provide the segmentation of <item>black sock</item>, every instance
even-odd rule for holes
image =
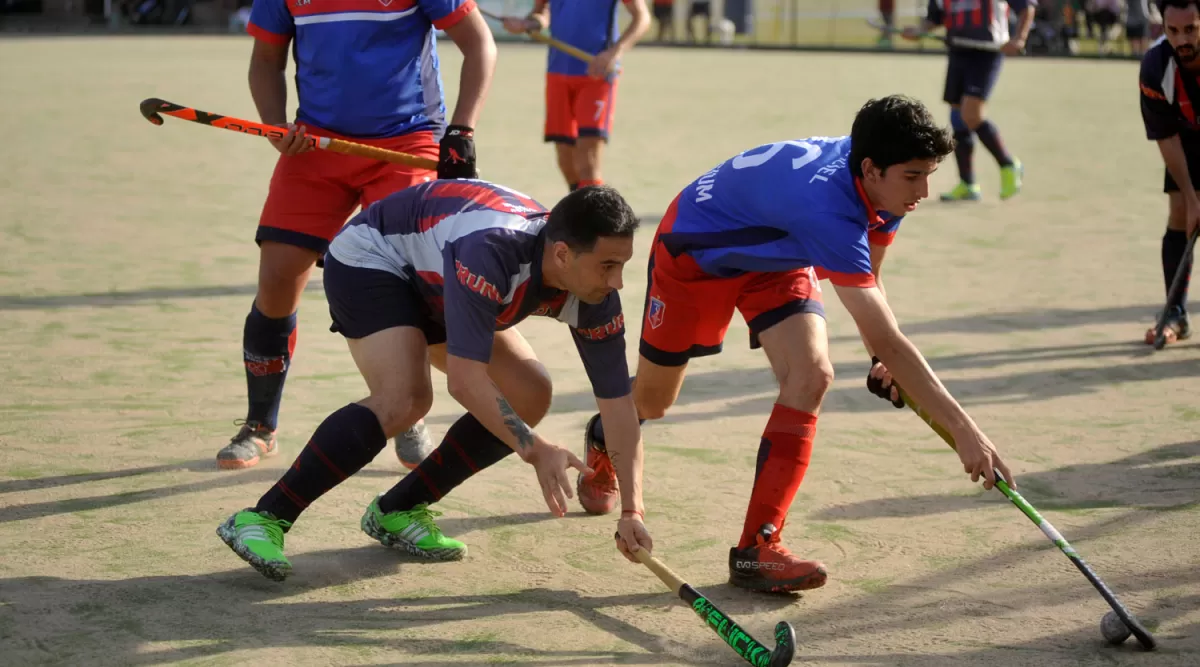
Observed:
[[[385,514],[398,511],[407,511],[420,504],[436,502],[474,474],[500,461],[513,452],[511,448],[485,428],[475,417],[468,413],[457,420],[447,431],[441,444],[422,461],[419,465],[379,499],[379,508]]]
[[[388,442],[375,413],[361,405],[351,403],[327,417],[316,430],[309,442],[284,475],[258,502],[255,511],[268,511],[278,519],[293,522],[309,504],[372,461]]]
[[[569,191],[572,192],[578,189],[580,183],[576,182],[568,183],[569,187]]]
[[[597,445],[599,445],[599,449],[605,450],[606,446],[605,436],[603,426],[602,419],[597,418],[590,422],[590,429],[588,433],[589,438]],[[643,419],[639,419],[639,425],[644,425],[647,420]]]
[[[1186,232],[1181,230],[1166,229],[1162,239],[1161,254],[1165,289],[1169,297],[1172,282],[1186,251],[1188,240]],[[1186,304],[1187,286],[1190,281],[1191,263],[1189,259],[1189,265],[1185,270],[1184,287],[1179,297],[1171,306],[1176,306],[1182,309]]]
[[[995,126],[990,120],[985,120],[974,132],[979,136],[980,141],[996,160],[1001,167],[1011,166],[1014,163],[1012,157],[1005,148],[998,129]]]
[[[967,128],[966,130],[956,130],[954,134],[955,142],[955,157],[961,181],[968,184],[974,184],[973,162],[974,134]]]
[[[296,340],[297,313],[284,318],[268,318],[253,305],[245,321],[243,337],[243,351],[249,402],[247,422],[256,422],[272,430],[276,429],[283,388]]]

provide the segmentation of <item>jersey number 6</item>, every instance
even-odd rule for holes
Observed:
[[[768,150],[760,154],[747,156],[744,152],[733,159],[730,165],[735,169],[751,168],[761,166],[789,145],[795,146],[806,151],[803,155],[792,160],[792,169],[797,170],[816,160],[822,154],[822,150],[819,146],[808,141],[786,141],[770,144]]]

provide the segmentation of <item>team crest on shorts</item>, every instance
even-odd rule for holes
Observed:
[[[647,315],[647,320],[652,328],[656,329],[662,324],[664,319],[665,305],[661,300],[656,297],[651,297],[649,303],[649,307]]]

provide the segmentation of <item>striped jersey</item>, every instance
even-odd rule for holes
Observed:
[[[329,245],[328,253],[344,265],[390,272],[411,284],[427,305],[431,319],[446,328],[448,354],[485,363],[489,361],[495,332],[509,328],[530,316],[548,316],[567,323],[597,398],[615,398],[629,394],[630,386],[624,343],[624,321],[618,292],[614,290],[599,304],[584,303],[568,292],[544,285],[541,272],[548,212],[540,203],[517,191],[480,180],[435,180],[404,189],[376,202],[350,220]]]
[[[451,28],[476,7],[474,0],[254,0],[247,31],[257,39],[284,46],[294,38],[293,55],[296,65],[295,81],[299,102],[295,120],[342,134],[362,138],[386,138],[419,131],[433,131],[437,140],[445,128],[445,108],[433,28]]]
[[[1141,112],[1147,138],[1151,140],[1167,139],[1185,130],[1190,133],[1200,131],[1195,104],[1200,103],[1200,72],[1190,72],[1181,68],[1169,43],[1164,37],[1158,39],[1148,50],[1142,59],[1139,78]]]
[[[943,25],[946,29],[947,36],[990,42],[1000,45],[1007,43],[1011,39],[1009,27],[1010,12],[1017,14],[1037,5],[1036,0],[929,0],[926,17],[931,23]]]

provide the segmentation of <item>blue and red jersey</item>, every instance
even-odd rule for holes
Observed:
[[[549,33],[556,39],[581,49],[590,54],[597,54],[612,46],[619,39],[618,20],[619,4],[643,0],[548,0],[550,11]],[[588,64],[551,46],[548,50],[547,72],[572,76],[583,76],[587,74]]]
[[[438,66],[434,28],[445,29],[454,26],[476,6],[474,0],[254,0],[247,30],[255,38],[275,44],[286,44],[294,38],[293,54],[296,64],[295,81],[299,99],[296,120],[345,135],[364,138],[383,138],[420,131],[432,131],[439,137],[445,126],[445,108]]]
[[[943,25],[946,29],[947,35],[957,37],[1000,44],[1010,42],[1009,19],[1010,12],[1019,13],[1037,5],[1036,0],[929,0],[926,19],[932,23]]]
[[[624,338],[625,327],[619,295],[614,289],[600,304],[586,304],[567,292],[544,285],[541,272],[548,212],[541,204],[519,192],[483,181],[459,179],[433,181],[407,188],[378,201],[349,221],[329,245],[329,253],[342,264],[390,272],[409,282],[425,301],[432,320],[446,328],[448,353],[481,362],[489,361],[495,332],[509,328],[530,316],[549,316],[567,323],[597,398],[614,398],[627,395],[630,389]]]
[[[659,236],[665,248],[674,255],[688,254],[702,270],[714,276],[731,277],[750,272],[775,272],[814,267],[820,276],[842,286],[869,287],[875,284],[870,257],[870,245],[890,245],[904,216],[889,217],[874,210],[858,180],[849,170],[850,138],[814,137],[759,146],[721,163],[687,186],[679,196],[676,219],[670,231]]]

